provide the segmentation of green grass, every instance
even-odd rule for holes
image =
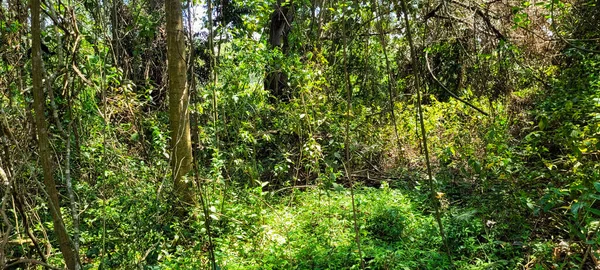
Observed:
[[[292,199],[272,200],[278,202],[271,204],[264,201],[261,206],[253,206],[262,209],[261,213],[251,235],[228,234],[221,237],[219,247],[219,266],[224,269],[361,269],[356,242],[350,193],[347,189],[327,192],[316,189],[302,192],[297,191]],[[428,210],[422,196],[415,196],[412,192],[388,188],[385,184],[383,188],[358,188],[355,197],[363,257],[369,269],[446,269],[450,267],[434,217]],[[486,232],[482,220],[477,217],[477,212],[457,209],[446,209],[444,219],[454,259],[454,264],[461,269],[497,269],[514,268],[514,262],[499,259],[498,252],[503,250],[492,250],[495,246],[490,229]]]

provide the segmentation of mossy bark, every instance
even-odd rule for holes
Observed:
[[[184,178],[192,170],[192,152],[190,130],[189,113],[188,109],[189,101],[189,91],[187,85],[186,63],[183,26],[182,17],[182,3],[178,0],[165,0],[167,36],[167,45],[168,73],[169,81],[168,85],[169,97],[169,112],[171,132],[171,157],[172,175],[176,192],[184,202],[191,203],[192,195],[189,182]]]

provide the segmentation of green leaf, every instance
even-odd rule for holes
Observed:
[[[599,217],[600,217],[600,210],[592,208],[587,209],[593,214]]]
[[[600,182],[596,182],[593,184],[597,192],[600,192]]]
[[[577,217],[578,212],[581,208],[585,206],[585,204],[581,202],[578,202],[571,205],[571,211],[574,216]]]
[[[474,159],[470,159],[468,163],[473,169],[477,174],[481,173],[481,166],[480,162]]]
[[[572,109],[573,105],[573,102],[571,101],[567,101],[565,105],[565,109],[568,110]]]
[[[533,209],[531,210],[535,209],[535,205],[531,202],[528,202],[526,203],[528,208]]]
[[[548,125],[546,116],[542,116],[538,124],[539,129],[542,130],[543,130],[548,127]]]
[[[342,185],[335,183],[333,183],[334,190],[338,192],[343,191],[344,191],[344,187]]]

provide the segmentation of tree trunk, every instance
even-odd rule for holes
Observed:
[[[119,16],[118,11],[119,4],[118,0],[113,0],[112,3],[111,19],[112,37],[112,45],[114,61],[115,65],[119,67],[123,67],[120,46],[119,33],[120,25],[119,27],[118,16]]]
[[[291,30],[291,24],[293,20],[293,3],[283,4],[279,1],[278,1],[273,12],[270,17],[269,34],[269,44],[271,49],[280,48],[285,56],[289,50],[288,37],[289,33]],[[274,66],[268,66],[267,69],[268,74],[265,80],[265,88],[271,91],[271,94],[280,101],[289,99],[289,93],[286,93],[288,80],[287,75],[281,71],[281,65],[276,65]]]
[[[44,108],[45,100],[42,84],[43,66],[42,68],[41,47],[40,10],[40,0],[31,0],[31,11],[32,57],[32,74],[34,101],[35,119],[37,130],[39,149],[39,154],[43,170],[43,175],[45,187],[49,197],[48,205],[52,216],[55,234],[58,236],[59,248],[63,255],[67,269],[79,269],[78,259],[72,245],[72,243],[64,224],[60,211],[59,198],[54,179],[53,174],[47,127]]]
[[[171,131],[171,143],[172,149],[171,156],[172,173],[175,189],[176,191],[185,202],[191,202],[191,195],[190,184],[185,177],[192,167],[192,154],[190,128],[188,107],[189,101],[189,94],[187,86],[186,65],[184,42],[184,36],[182,18],[182,3],[178,0],[166,0],[165,3],[167,26],[167,46],[169,101],[169,112]]]

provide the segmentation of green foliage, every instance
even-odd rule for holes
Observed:
[[[375,216],[371,217],[367,222],[368,225],[367,230],[377,239],[387,242],[393,242],[398,241],[402,238],[403,234],[405,219],[401,215],[398,209],[391,208],[393,209],[386,209],[379,213]]]
[[[215,20],[185,24],[190,53],[188,79],[195,168],[187,177],[195,191],[194,205],[185,205],[174,196],[170,170],[171,142],[167,113],[166,42],[162,1],[58,2],[49,0],[44,7],[48,17],[41,38],[52,52],[44,55],[49,130],[62,209],[68,231],[74,232],[75,222],[70,214],[64,164],[69,164],[80,218],[80,251],[84,269],[208,269],[212,249],[219,269],[361,269],[361,256],[369,269],[442,269],[589,268],[600,245],[600,162],[600,56],[591,49],[597,46],[597,10],[587,2],[568,4],[558,1],[520,2],[498,9],[498,19],[486,12],[496,3],[450,1],[436,10],[437,3],[411,3],[410,8],[420,23],[412,21],[422,66],[413,67],[404,33],[406,26],[398,20],[395,1],[287,1],[295,11],[286,26],[291,28],[285,48],[274,47],[268,40],[276,1],[213,1]],[[24,222],[11,197],[24,196],[24,211],[39,242],[56,246],[42,184],[31,112],[31,83],[27,8],[21,1],[12,1],[0,14],[0,166],[13,176],[13,196],[6,196],[7,221],[12,227],[5,250],[8,257],[40,259],[32,246],[10,244],[24,237]],[[425,129],[434,177],[433,187],[425,186],[426,162],[416,113],[413,72],[416,67],[423,71]],[[265,89],[265,77],[275,71],[286,75],[282,96]],[[440,213],[446,239],[442,239],[434,217],[435,206]],[[450,95],[448,90],[490,115],[482,114]],[[60,267],[63,255],[52,253],[47,262]],[[214,48],[210,48],[205,28],[212,23]],[[350,184],[355,188],[356,224],[351,199]],[[203,12],[198,1],[192,1],[190,9]],[[444,252],[447,241],[454,266]],[[346,100],[346,89],[350,89],[351,111]],[[72,139],[68,160],[66,138]],[[356,233],[362,248],[359,255]]]
[[[550,179],[550,183],[536,210],[539,215],[552,215],[560,213],[566,217],[556,224],[566,229],[559,239],[567,239],[580,242],[592,249],[598,248],[598,237],[596,225],[600,215],[598,208],[600,177],[598,164],[594,157],[600,149],[599,139],[600,123],[596,115],[599,107],[597,101],[600,96],[599,78],[600,58],[596,55],[568,54],[574,59],[578,59],[580,63],[565,70],[557,77],[551,97],[540,104],[536,112],[539,123],[536,131],[531,132],[526,147],[535,150],[526,152],[528,159],[545,167],[540,176]],[[575,256],[571,256],[562,264],[571,265],[581,265],[584,256],[582,251]],[[550,256],[540,254],[543,259],[548,260]]]
[[[263,214],[263,224],[255,237],[250,241],[259,241],[260,245],[256,247],[250,244],[241,245],[239,250],[232,249],[231,244],[239,241],[239,239],[229,239],[230,243],[225,250],[229,252],[228,261],[223,263],[232,269],[238,269],[272,267],[290,267],[298,269],[313,268],[349,268],[358,266],[353,233],[352,213],[348,211],[351,207],[347,191],[327,192],[316,190],[296,195],[290,207],[286,198],[276,205],[266,205],[270,209]],[[433,229],[432,217],[421,220],[421,215],[415,216],[411,210],[412,206],[408,197],[394,190],[380,191],[372,189],[365,189],[355,195],[359,209],[359,219],[361,224],[361,235],[366,258],[371,258],[373,267],[386,264],[393,268],[385,258],[395,257],[393,250],[400,244],[407,244],[427,234],[414,233]],[[383,228],[386,224],[398,229],[408,231],[412,241],[397,238],[390,242],[390,246],[380,246],[379,235],[372,234],[372,229]],[[402,225],[402,215],[406,215],[406,225]],[[418,259],[404,257],[402,262]],[[398,236],[388,233],[388,237]],[[387,222],[382,225],[375,222]]]

